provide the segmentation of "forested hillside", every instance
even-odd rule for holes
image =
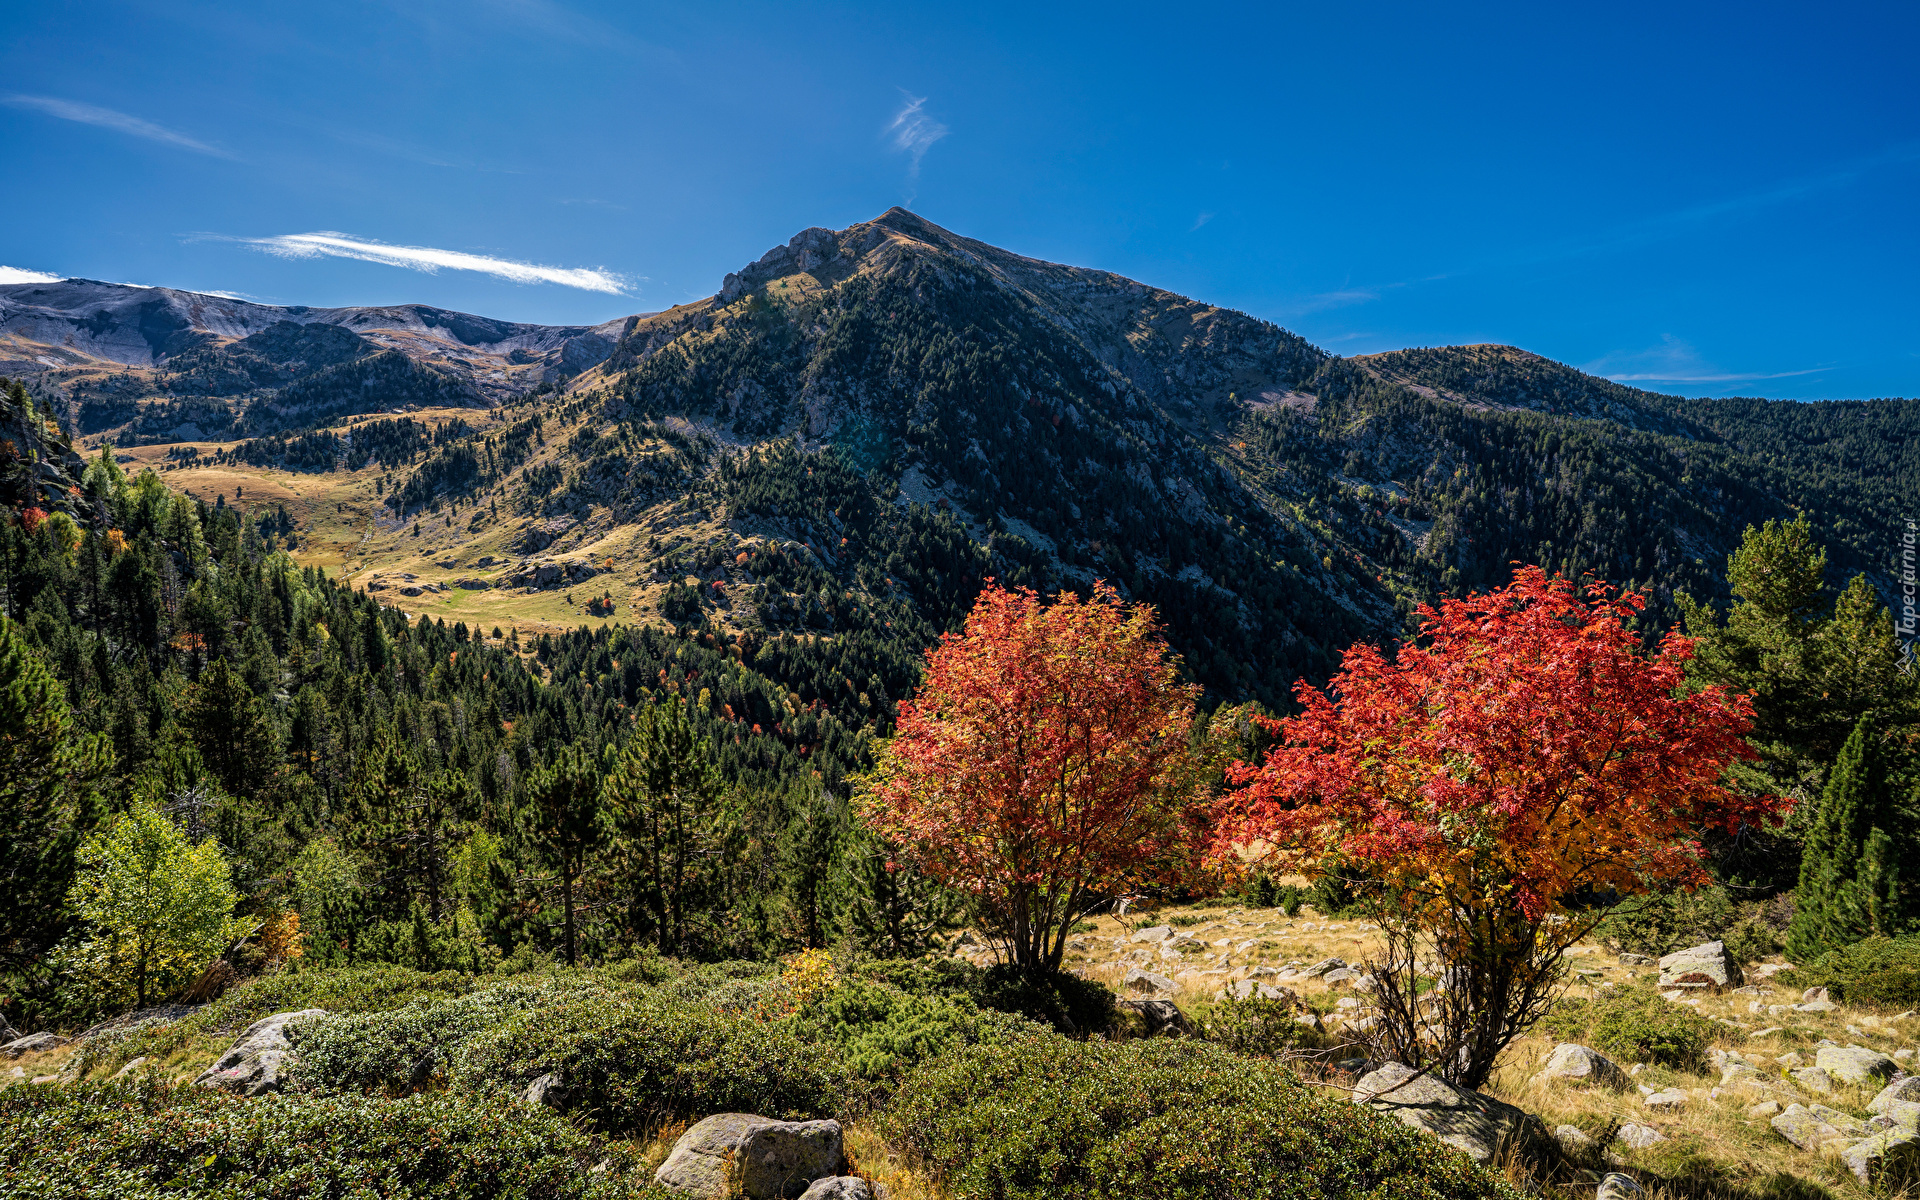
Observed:
[[[7,794],[14,879],[0,936],[10,1007],[105,1003],[56,992],[54,962],[78,840],[97,815],[149,797],[229,849],[248,913],[300,912],[320,960],[435,963],[538,950],[600,959],[644,944],[689,956],[752,955],[842,941],[906,948],[924,943],[950,905],[848,820],[848,785],[915,686],[923,651],[958,624],[988,580],[1055,593],[1108,579],[1125,598],[1153,602],[1206,710],[1249,701],[1286,711],[1298,682],[1323,682],[1356,640],[1392,641],[1418,602],[1504,585],[1515,560],[1646,590],[1649,635],[1680,620],[1683,595],[1725,609],[1728,557],[1747,528],[1803,509],[1829,555],[1809,613],[1859,571],[1884,588],[1897,495],[1912,479],[1912,401],[1809,406],[1682,400],[1626,389],[1507,347],[1469,347],[1336,359],[1275,326],[1106,274],[1022,259],[896,211],[844,231],[809,230],[733,277],[714,299],[631,320],[605,363],[507,403],[345,421],[362,395],[431,370],[339,327],[282,325],[168,359],[168,377],[263,432],[263,437],[173,447],[130,477],[109,447],[82,469],[47,409],[13,388],[6,420],[39,441],[9,449],[1,580],[13,720],[54,728],[86,772],[50,769]],[[663,809],[581,807],[641,751],[694,772]],[[1817,793],[1831,746],[1774,777]],[[1791,847],[1740,869],[1777,887],[1797,860]],[[193,415],[150,400],[124,434]]]

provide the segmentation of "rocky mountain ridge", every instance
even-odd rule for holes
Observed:
[[[877,620],[883,641],[944,629],[987,578],[1051,589],[1105,581],[1158,607],[1195,674],[1223,695],[1284,704],[1294,680],[1326,677],[1346,644],[1395,636],[1414,605],[1452,591],[1501,585],[1515,560],[1634,586],[1652,597],[1651,623],[1672,621],[1677,591],[1717,597],[1724,558],[1748,524],[1808,510],[1834,554],[1836,573],[1891,578],[1875,531],[1897,516],[1898,488],[1919,479],[1920,404],[1886,400],[1862,408],[1685,400],[1621,386],[1512,347],[1468,345],[1340,359],[1271,323],[1105,272],[1040,261],[963,237],[899,208],[841,230],[807,229],[726,278],[714,297],[598,327],[605,356],[558,387],[523,389],[484,419],[444,414],[451,430],[385,464],[354,498],[373,509],[351,552],[356,578],[406,570],[426,584],[491,583],[490,613],[512,608],[500,589],[558,590],[587,572],[627,596],[598,595],[588,617],[672,611],[747,627],[843,632]],[[168,349],[156,376],[194,396],[124,401],[87,391],[79,413],[121,442],[214,441],[281,429],[284,439],[357,413],[475,408],[491,401],[440,361],[393,348],[394,310],[333,310],[366,319],[272,323],[213,346]],[[359,470],[364,454],[257,442],[221,454],[222,469]],[[469,328],[467,345],[564,354],[578,332]],[[697,543],[652,528],[675,505],[715,514]],[[532,550],[524,532],[560,521],[573,533]],[[453,318],[409,309],[427,328],[452,331]],[[886,624],[896,602],[918,614],[913,625]],[[500,565],[491,578],[469,570],[483,556]],[[470,564],[441,579],[440,561]]]

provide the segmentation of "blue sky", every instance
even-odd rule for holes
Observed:
[[[1037,257],[1100,267],[1273,320],[1338,353],[1486,341],[1508,342],[1637,385],[1689,395],[1920,396],[1920,5],[1489,5],[653,5],[521,0],[107,3],[7,6],[0,16],[0,142],[7,180],[0,264],[22,270],[238,293],[283,304],[427,303],[516,320],[583,324],[710,295],[723,275],[811,224],[842,227],[902,202],[947,228]]]

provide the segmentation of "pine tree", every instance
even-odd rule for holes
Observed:
[[[93,784],[111,765],[112,755],[104,735],[85,736],[75,729],[64,689],[27,644],[18,625],[0,613],[0,962],[30,957],[57,939],[63,915],[60,902],[73,875],[75,850],[93,812]]]
[[[1804,849],[1799,884],[1795,892],[1796,909],[1786,952],[1801,963],[1869,936],[1903,933],[1908,922],[1903,903],[1900,858],[1894,836],[1898,816],[1879,721],[1871,714],[1860,719],[1836,760]]]
[[[684,703],[671,700],[648,705],[637,714],[637,725],[625,754],[605,784],[604,801],[619,830],[631,865],[630,876],[634,894],[630,920],[636,929],[649,926],[662,953],[678,953],[688,937],[690,917],[706,898],[714,883],[714,817],[721,786],[710,744],[695,732]]]
[[[562,895],[564,950],[569,966],[576,963],[576,886],[586,870],[588,859],[604,845],[612,831],[607,812],[601,801],[601,779],[592,759],[577,746],[562,750],[553,764],[528,779],[521,817],[524,836],[550,860]]]

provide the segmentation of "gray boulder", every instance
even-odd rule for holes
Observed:
[[[1122,987],[1130,992],[1160,993],[1173,994],[1177,986],[1174,980],[1165,976],[1135,967],[1128,970],[1122,981]]]
[[[1830,1095],[1834,1090],[1834,1082],[1828,1072],[1818,1067],[1804,1067],[1790,1070],[1791,1077],[1805,1089],[1823,1095]]]
[[[1893,1100],[1885,1103],[1876,1113],[1870,1123],[1873,1128],[1901,1128],[1911,1132],[1920,1133],[1920,1102]]]
[[[1628,1122],[1621,1125],[1616,1132],[1616,1140],[1635,1150],[1643,1150],[1666,1139],[1657,1129],[1643,1124]]]
[[[1565,1154],[1574,1157],[1580,1157],[1593,1149],[1596,1144],[1595,1140],[1575,1126],[1562,1124],[1553,1130],[1552,1135]]]
[[[557,1108],[562,1107],[565,1099],[565,1088],[558,1073],[549,1072],[538,1077],[531,1081],[523,1093],[523,1100],[530,1105]]]
[[[801,1196],[799,1200],[884,1200],[884,1192],[870,1184],[867,1180],[852,1176],[836,1176],[817,1180],[811,1184]]]
[[[150,1060],[145,1056],[139,1056],[127,1062],[115,1072],[111,1079],[118,1080],[133,1074]]]
[[[1857,1085],[1889,1078],[1896,1072],[1896,1065],[1891,1058],[1878,1052],[1858,1047],[1822,1047],[1816,1053],[1816,1067],[1823,1070],[1830,1076],[1844,1083]]]
[[[1841,1160],[1863,1185],[1875,1187],[1887,1181],[1906,1181],[1920,1174],[1920,1136],[1910,1129],[1891,1129],[1870,1136],[1841,1151]]]
[[[10,1058],[17,1058],[24,1054],[51,1050],[65,1044],[68,1040],[50,1032],[42,1032],[10,1040],[0,1049]]]
[[[1157,943],[1165,941],[1173,936],[1173,931],[1170,926],[1161,925],[1142,929],[1133,933],[1131,940],[1136,942]]]
[[[1297,996],[1289,989],[1265,983],[1249,978],[1232,982],[1226,989],[1226,994],[1235,999],[1244,1000],[1257,997],[1261,999],[1291,1001],[1297,1000]]]
[[[701,1200],[723,1200],[739,1194],[755,1200],[799,1196],[816,1180],[837,1176],[843,1163],[842,1134],[838,1121],[781,1122],[750,1114],[728,1113],[706,1117],[683,1134],[655,1175],[656,1181],[669,1190]]]
[[[1329,958],[1313,965],[1306,970],[1305,975],[1309,978],[1316,978],[1326,975],[1332,971],[1345,968],[1349,965],[1345,961],[1338,958]]]
[[[1561,1044],[1555,1048],[1537,1079],[1542,1082],[1562,1082],[1574,1084],[1597,1084],[1616,1091],[1624,1091],[1631,1087],[1631,1079],[1624,1070],[1607,1057],[1588,1047],[1575,1044]]]
[[[1658,984],[1662,988],[1712,988],[1721,989],[1740,986],[1744,981],[1739,965],[1721,941],[1713,941],[1663,956],[1658,961],[1660,972]]]
[[[1868,1111],[1878,1114],[1887,1111],[1887,1107],[1894,1102],[1911,1102],[1920,1103],[1920,1075],[1909,1075],[1890,1084],[1874,1097],[1867,1106]]]
[[[1835,1139],[1858,1136],[1865,1133],[1864,1127],[1842,1114],[1822,1106],[1809,1107],[1795,1103],[1770,1119],[1770,1125],[1781,1136],[1801,1149],[1812,1151]]]
[[[283,1086],[287,1059],[293,1048],[286,1031],[293,1023],[324,1017],[327,1011],[318,1008],[272,1015],[250,1025],[225,1053],[193,1082],[197,1086],[233,1091],[246,1096],[255,1096],[278,1090]]]
[[[1538,1119],[1513,1106],[1455,1086],[1432,1075],[1421,1075],[1404,1064],[1389,1062],[1363,1076],[1354,1087],[1353,1102],[1364,1104],[1430,1134],[1484,1164],[1510,1146],[1526,1151],[1552,1143]]]
[[[1645,1191],[1639,1183],[1630,1176],[1617,1172],[1610,1172],[1602,1178],[1597,1190],[1596,1200],[1634,1200],[1645,1195]]]
[[[1190,1022],[1172,1000],[1147,998],[1143,999],[1122,999],[1116,1002],[1116,1008],[1139,1016],[1149,1037],[1183,1036],[1192,1033]]]

